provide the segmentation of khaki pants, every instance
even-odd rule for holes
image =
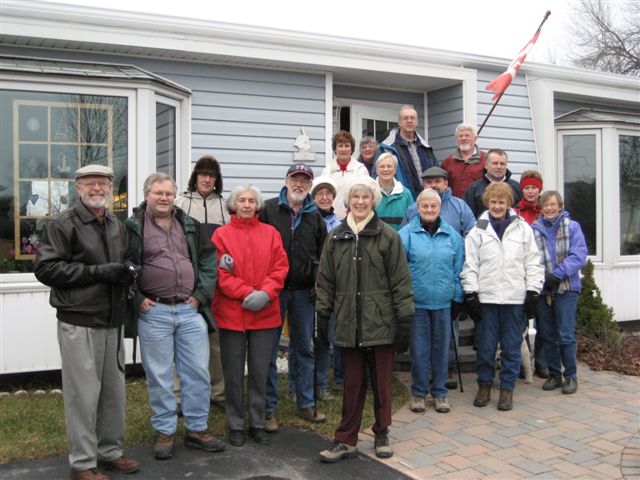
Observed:
[[[124,346],[122,342],[118,353],[118,328],[107,329],[78,326],[58,321],[58,340],[60,347],[62,362],[62,378],[64,407],[70,466],[78,471],[97,467],[97,460],[110,461],[123,456],[125,423],[125,392],[124,373],[118,369],[118,355],[122,366],[125,361]]]
[[[210,352],[209,369],[211,380],[211,398],[215,401],[225,402],[225,391],[224,374],[222,365],[221,354],[220,339],[218,331],[209,335]]]

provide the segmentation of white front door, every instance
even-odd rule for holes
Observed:
[[[374,105],[352,104],[351,107],[350,130],[356,141],[356,146],[364,136],[374,136],[378,142],[382,142],[388,135],[389,131],[397,126],[398,114],[402,105],[387,104],[383,105]]]

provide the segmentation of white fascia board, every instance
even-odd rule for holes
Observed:
[[[379,71],[391,71],[404,74],[432,76],[461,80],[466,78],[461,60],[441,52],[435,53],[427,49],[375,42],[289,32],[261,29],[257,35],[255,26],[221,30],[219,24],[202,22],[219,28],[192,27],[195,21],[182,22],[175,26],[171,24],[156,25],[150,30],[148,22],[140,22],[129,16],[123,16],[115,23],[113,17],[94,16],[82,22],[73,16],[55,16],[51,18],[39,18],[20,16],[15,8],[4,8],[0,26],[3,34],[27,37],[104,44],[153,49],[162,49],[224,56],[305,65],[311,68],[341,67]]]

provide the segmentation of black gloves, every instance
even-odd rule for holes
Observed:
[[[537,292],[527,290],[524,304],[524,308],[527,318],[527,319],[537,317],[537,302],[539,295]]]
[[[469,293],[464,293],[464,306],[466,311],[473,321],[479,321],[481,318],[481,306],[477,292],[473,292]]]
[[[411,324],[413,319],[412,315],[408,317],[403,317],[398,320],[398,322],[395,339],[395,350],[397,354],[403,353],[407,351],[409,347]]]
[[[464,309],[464,305],[460,302],[452,301],[451,304],[450,308],[451,314],[451,321],[453,321],[460,316]]]
[[[543,287],[543,290],[553,292],[557,291],[561,283],[561,279],[560,279],[551,273],[547,272],[545,275],[545,279]]]
[[[96,283],[121,283],[128,276],[125,265],[118,263],[105,263],[107,264],[93,265],[93,276]]]
[[[318,346],[324,346],[329,347],[329,317],[318,314],[317,317],[317,336],[316,334],[317,341]]]

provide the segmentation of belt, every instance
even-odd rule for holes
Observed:
[[[154,302],[169,305],[173,305],[185,303],[187,299],[177,297],[165,298],[160,297],[151,298]]]

